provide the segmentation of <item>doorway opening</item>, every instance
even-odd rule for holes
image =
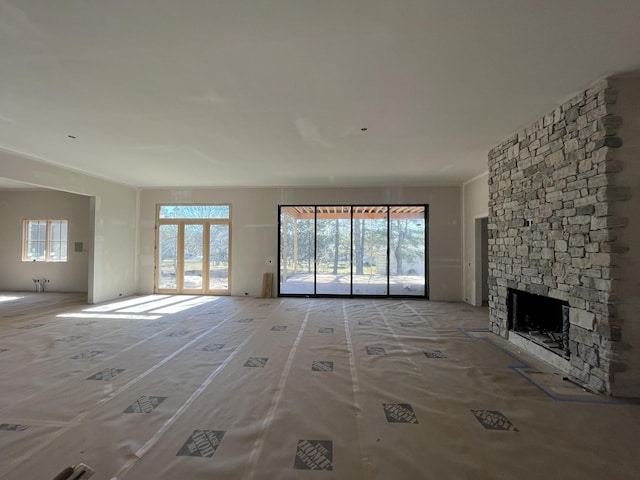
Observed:
[[[185,205],[158,205],[156,225],[155,293],[229,295],[231,290],[231,205]]]
[[[474,243],[475,247],[475,306],[488,306],[489,293],[488,282],[488,276],[489,272],[488,263],[488,217],[475,218],[475,239]]]

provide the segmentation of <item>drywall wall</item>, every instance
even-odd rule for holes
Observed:
[[[617,133],[622,142],[622,146],[615,150],[614,156],[622,170],[615,177],[618,189],[609,193],[619,199],[609,213],[621,219],[627,224],[625,228],[616,231],[616,237],[611,247],[613,257],[612,261],[613,267],[619,271],[614,275],[617,293],[616,298],[617,315],[621,328],[622,348],[614,354],[624,367],[615,372],[611,388],[614,395],[629,397],[640,397],[640,357],[640,318],[637,313],[640,309],[640,214],[640,132],[640,77],[635,76],[613,77],[609,79],[609,84],[617,94],[617,101],[609,118],[614,121],[622,121]]]
[[[9,291],[22,291],[35,290],[34,278],[45,278],[49,281],[45,285],[46,291],[67,292],[87,292],[88,282],[88,251],[86,247],[89,243],[90,227],[89,197],[56,191],[0,191],[0,246],[0,263],[2,267],[0,278],[0,290]],[[27,219],[63,219],[68,221],[68,262],[22,262],[23,221]],[[82,242],[85,247],[82,252],[74,252],[74,242]]]
[[[92,197],[90,217],[91,245],[88,253],[89,257],[88,301],[94,304],[124,295],[135,294],[136,278],[136,270],[137,193],[135,189],[117,184],[10,152],[0,150],[0,170],[2,177],[41,187]]]
[[[488,176],[488,172],[463,184],[461,191],[462,199],[462,219],[463,225],[462,229],[463,241],[463,284],[464,300],[473,305],[482,305],[482,296],[477,294],[478,289],[476,283],[476,240],[481,238],[478,231],[477,233],[476,219],[483,218],[488,216],[488,201],[489,197]]]
[[[145,189],[140,192],[139,273],[138,292],[150,294],[153,290],[156,203],[230,203],[232,207],[232,295],[242,295],[246,292],[253,296],[260,295],[263,272],[271,272],[277,277],[277,263],[267,265],[267,258],[278,258],[278,205],[326,204],[429,204],[429,270],[430,296],[431,300],[456,301],[461,299],[460,187],[415,187],[409,188],[395,187],[391,188],[227,188],[205,189]]]

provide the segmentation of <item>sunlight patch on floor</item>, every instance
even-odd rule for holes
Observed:
[[[154,320],[158,319],[162,317],[161,315],[143,315],[129,314],[107,313],[100,313],[96,314],[90,313],[67,313],[63,314],[56,315],[56,317],[61,318],[81,318],[104,319],[119,319],[142,320]]]
[[[8,296],[0,295],[0,302],[11,301],[18,300],[24,297],[20,296]]]

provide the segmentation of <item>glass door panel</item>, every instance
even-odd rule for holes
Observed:
[[[209,227],[209,277],[208,290],[222,290],[227,291],[229,288],[229,228],[229,224],[211,224]]]
[[[184,229],[183,269],[183,290],[203,290],[204,267],[203,250],[204,243],[203,239],[204,229],[204,224],[185,224]]]
[[[159,226],[158,241],[157,288],[164,290],[173,290],[177,289],[177,285],[178,259],[177,255],[178,249],[178,224],[163,224]]]
[[[425,205],[316,206],[281,206],[279,229],[279,295],[381,296],[398,296],[427,297],[428,289],[427,266],[428,211]]]
[[[279,262],[280,273],[279,293],[284,294],[314,295],[315,291],[315,207],[282,207],[280,214],[280,257]]]
[[[155,267],[156,274],[155,291],[162,293],[176,293],[229,295],[231,288],[231,246],[230,242],[231,226],[231,206],[227,204],[173,204],[157,206],[157,235]]]
[[[390,207],[390,231],[389,286],[391,295],[402,295],[425,296],[425,244],[426,222],[424,208]]]
[[[353,256],[355,261],[352,290],[353,295],[387,295],[388,291],[387,277],[388,267],[387,251],[388,227],[387,215],[389,207],[353,207]]]
[[[351,207],[325,207],[317,213],[316,228],[316,293],[331,295],[350,295],[351,291]]]

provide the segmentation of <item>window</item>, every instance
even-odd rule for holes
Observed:
[[[230,205],[159,205],[159,219],[230,219]]]
[[[24,220],[23,225],[23,250],[22,261],[67,262],[67,240],[68,224],[67,220]]]
[[[155,291],[161,293],[192,293],[226,295],[230,294],[231,268],[231,204],[175,204],[157,206],[156,242],[156,268]]]

